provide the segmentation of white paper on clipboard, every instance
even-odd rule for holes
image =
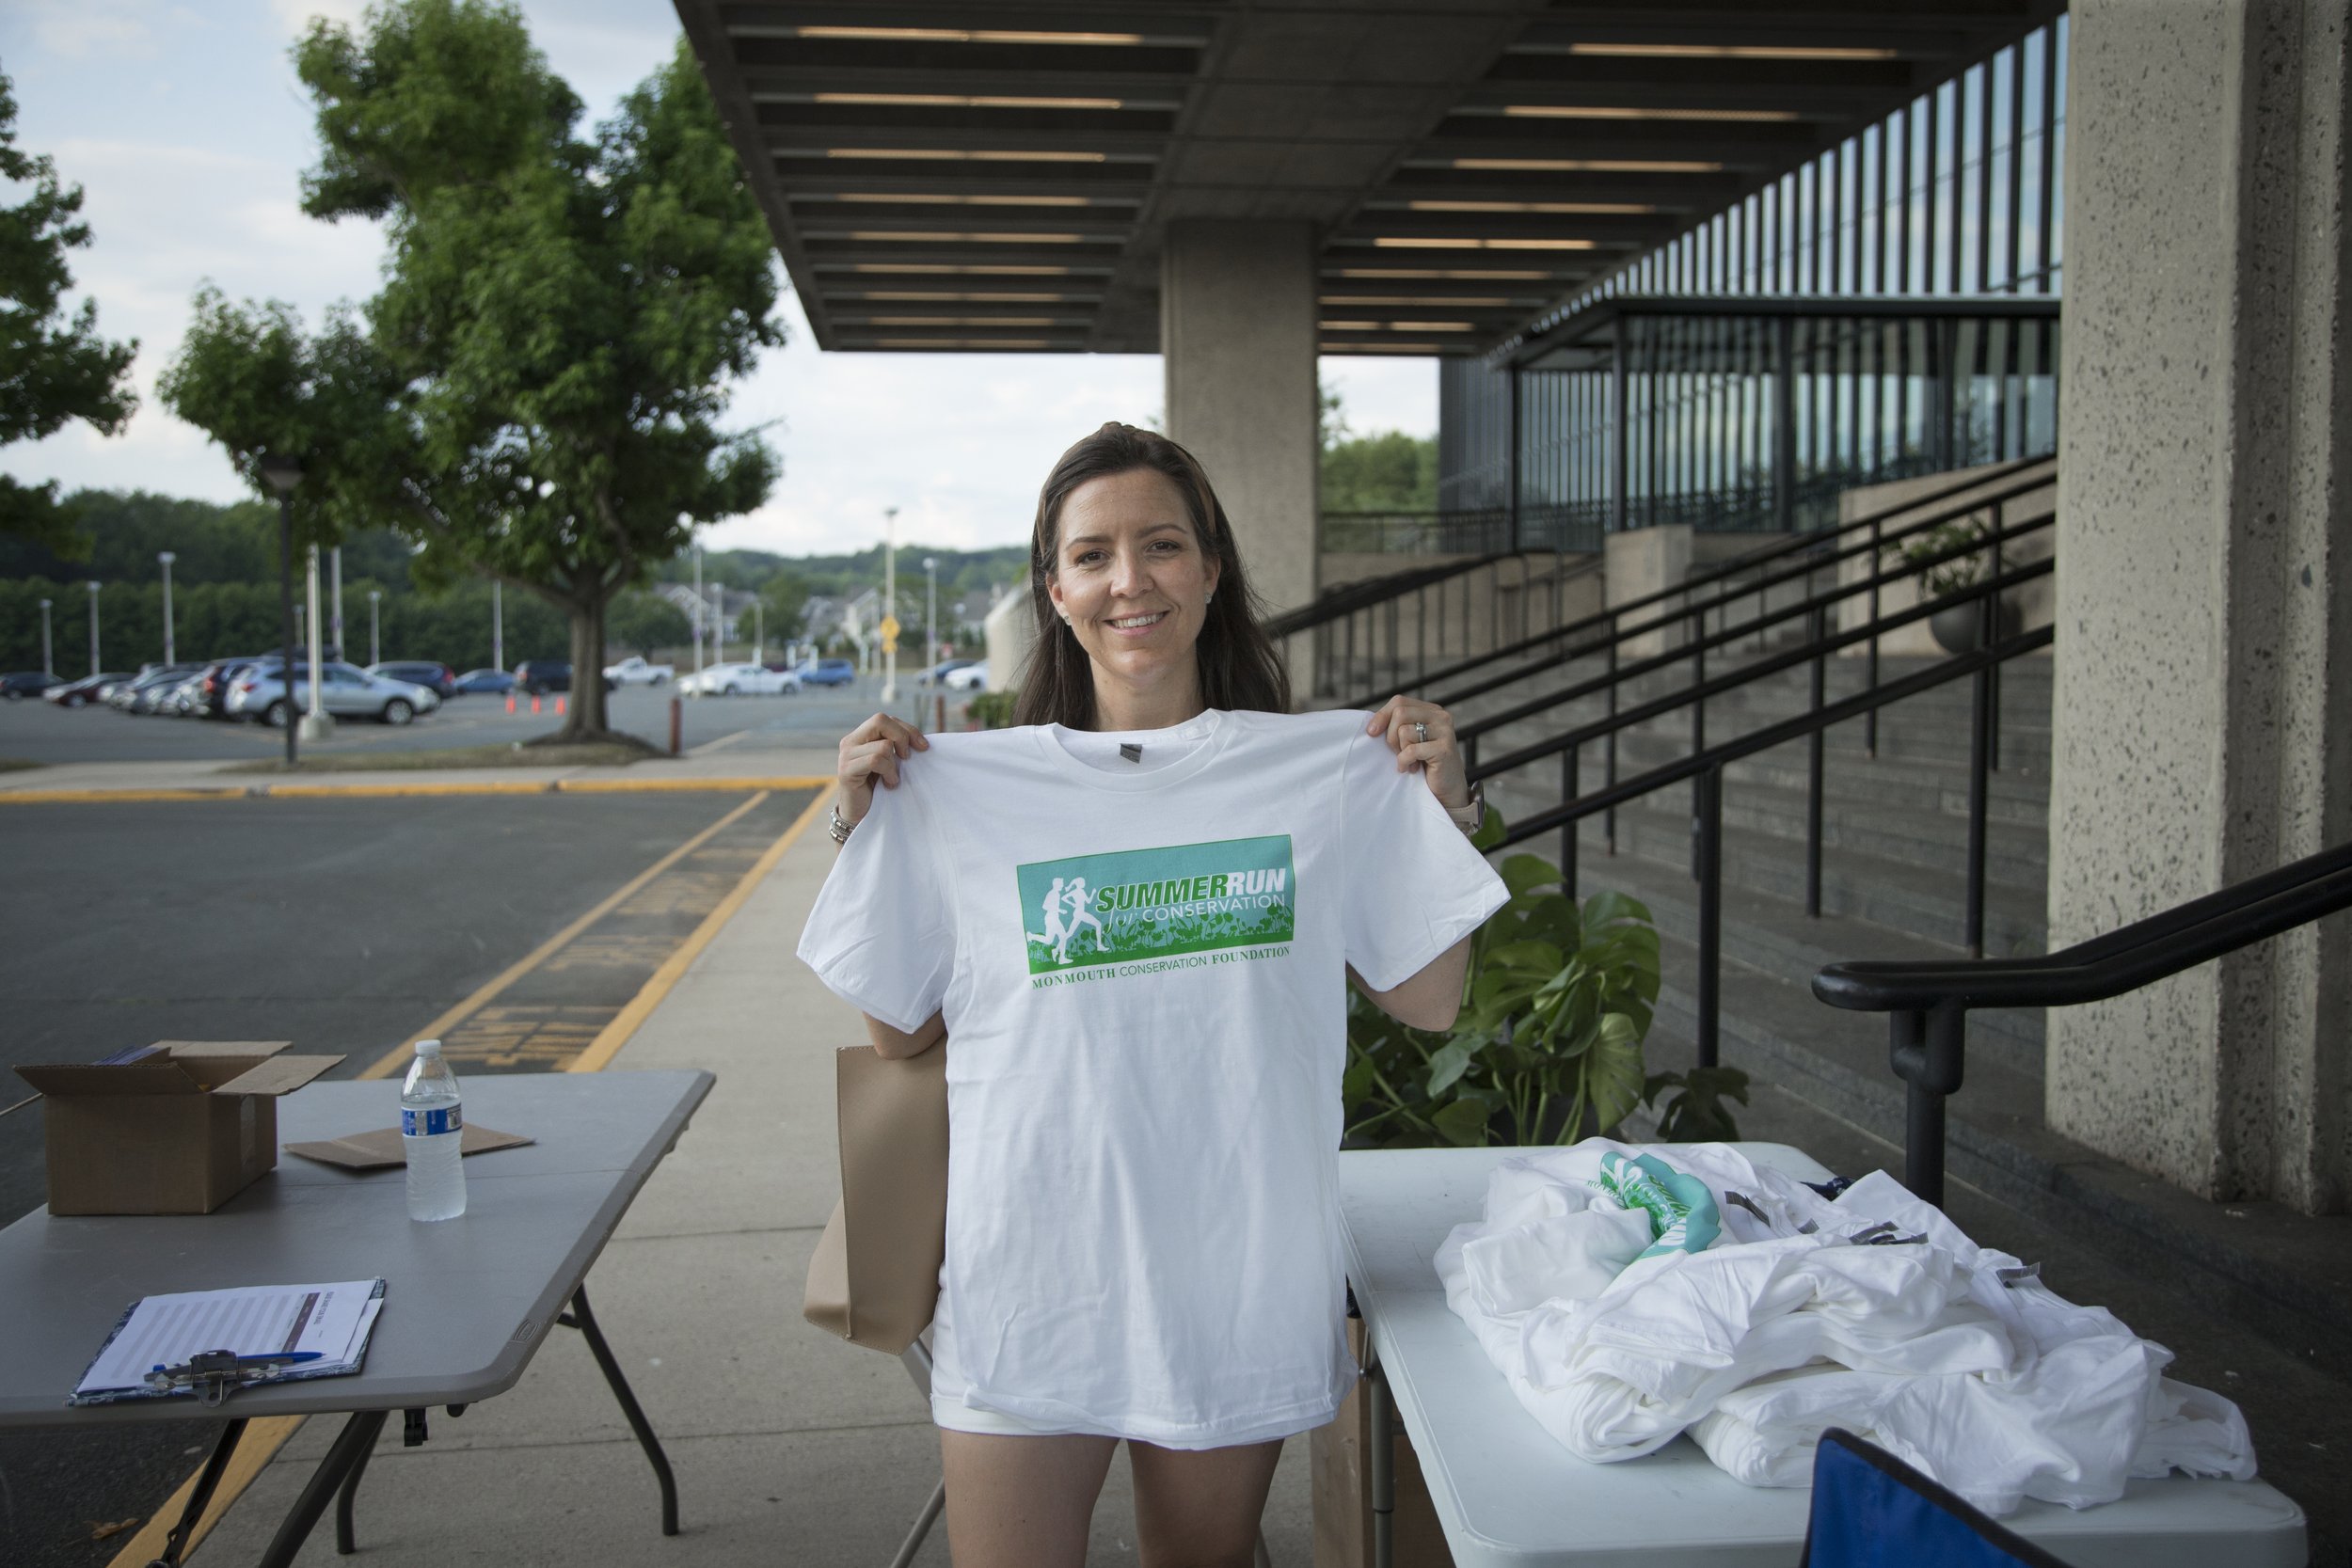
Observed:
[[[242,1355],[308,1354],[316,1356],[261,1381],[286,1381],[355,1372],[364,1359],[367,1338],[382,1304],[383,1280],[252,1287],[149,1296],[133,1305],[75,1386],[72,1403],[156,1396],[144,1381],[154,1367],[185,1365],[195,1354],[224,1350]]]

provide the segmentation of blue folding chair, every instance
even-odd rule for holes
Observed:
[[[1800,1568],[2068,1568],[2061,1559],[2011,1531],[1935,1481],[1874,1445],[1843,1430],[1830,1429],[1817,1446],[1808,1531]]]

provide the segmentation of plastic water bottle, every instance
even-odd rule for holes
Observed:
[[[406,1195],[411,1220],[438,1221],[461,1216],[466,1211],[465,1178],[461,1161],[463,1117],[459,1086],[454,1073],[443,1058],[438,1039],[418,1040],[414,1059],[405,1079],[401,1095],[403,1141],[406,1161]]]

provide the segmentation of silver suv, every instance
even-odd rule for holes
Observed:
[[[371,718],[399,726],[441,705],[439,696],[428,688],[377,676],[342,662],[326,662],[321,668],[322,707],[334,718]],[[228,696],[227,710],[233,717],[262,720],[277,728],[289,721],[290,712],[279,663],[271,659],[246,671],[237,677]],[[310,690],[307,662],[297,662],[293,688],[292,714],[308,712]]]

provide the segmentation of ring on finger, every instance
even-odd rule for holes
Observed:
[[[1428,725],[1422,721],[1417,721],[1413,724],[1419,742],[1426,744],[1430,738]]]

